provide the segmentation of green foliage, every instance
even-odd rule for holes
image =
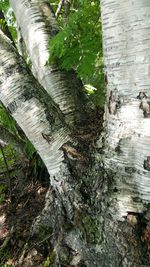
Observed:
[[[0,0],[0,10],[1,10],[6,13],[8,11],[9,7],[9,0]]]
[[[4,264],[2,264],[1,267],[13,267],[13,266],[6,263]]]
[[[43,267],[48,267],[52,266],[55,261],[56,257],[56,253],[53,251],[50,256],[47,257],[44,263]]]
[[[16,127],[16,123],[15,120],[11,117],[10,116],[6,109],[5,109],[3,105],[0,105],[0,124],[1,124],[11,132],[13,133],[17,131]]]
[[[28,154],[28,158],[31,158],[34,152],[36,151],[34,147],[30,141],[28,140],[26,143],[24,149],[27,156]]]
[[[6,23],[4,19],[0,19],[0,27],[2,30],[6,27]]]
[[[4,13],[6,13],[8,11],[9,5],[9,1],[0,0],[0,10]],[[4,30],[6,27],[6,22],[4,18],[3,19],[1,15],[0,22],[0,29]]]
[[[4,126],[7,130],[15,136],[18,137],[18,141],[22,140],[23,137],[20,134],[20,132],[18,132],[18,128],[15,121],[9,114],[3,105],[0,105],[0,124]],[[12,154],[13,148],[13,143],[12,145],[8,145],[4,148],[4,152],[5,152],[8,163],[8,167],[9,166],[13,165],[18,156],[17,152],[15,152],[15,160],[14,158]],[[28,158],[31,158],[33,154],[35,151],[35,149],[31,142],[26,139],[25,141],[24,139],[24,151]],[[3,168],[5,164],[4,164],[2,155],[0,150],[0,168]]]
[[[76,0],[74,6],[72,9],[68,18],[66,26],[62,26],[62,30],[49,42],[49,49],[50,53],[49,64],[57,64],[63,69],[67,70],[71,69],[75,69],[77,74],[84,84],[89,84],[95,87],[98,90],[95,90],[96,100],[99,94],[102,98],[102,92],[104,88],[103,66],[102,53],[101,21],[100,19],[99,0],[89,1],[91,0]],[[95,103],[98,104],[102,103]]]
[[[4,147],[3,150],[5,157],[6,158],[8,167],[12,167],[15,163],[18,158],[19,158],[19,154],[15,151],[14,152],[13,147],[12,145],[8,145]],[[1,149],[0,150],[0,169],[6,171],[7,171],[5,163]]]
[[[23,136],[22,137],[18,131],[18,128],[16,124],[16,122],[9,114],[3,105],[0,105],[0,124],[4,126],[7,130],[15,136],[18,137],[18,141],[22,140]],[[35,148],[34,147],[30,141],[26,139],[25,141],[24,139],[24,151],[28,158],[31,158],[34,152],[35,152]],[[4,150],[7,156],[7,160],[9,157],[10,154],[12,158],[12,152],[13,146],[9,145],[5,147]],[[1,162],[1,151],[0,154],[0,168],[3,164]],[[8,164],[10,163],[11,166],[11,162],[9,160]],[[16,155],[18,154],[16,153],[15,153]],[[12,163],[13,165],[13,162]]]
[[[6,18],[9,30],[14,41],[15,41],[17,37],[16,24],[15,26],[16,22],[15,20],[14,13],[11,11],[13,10],[9,10],[7,14],[7,17]]]
[[[7,22],[7,25],[12,36],[13,40],[16,40],[17,34],[16,27],[16,23],[14,14],[11,8],[10,9],[9,0],[0,0],[0,11],[1,9],[5,17],[6,21],[2,20],[0,22],[0,26],[3,25],[5,26]]]

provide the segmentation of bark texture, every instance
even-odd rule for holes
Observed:
[[[51,266],[56,267],[72,266],[81,267],[147,267],[149,263],[147,254],[149,241],[143,233],[150,233],[145,216],[142,215],[143,207],[138,200],[136,204],[132,196],[140,196],[148,200],[145,181],[149,181],[148,159],[149,147],[145,145],[144,140],[149,141],[148,124],[150,112],[145,110],[145,102],[148,107],[147,94],[141,81],[135,73],[137,68],[144,73],[145,63],[141,64],[134,65],[134,61],[130,53],[130,45],[131,33],[134,41],[133,31],[126,28],[122,30],[123,25],[126,25],[127,18],[124,14],[130,14],[129,19],[133,29],[145,22],[137,11],[138,19],[134,21],[133,10],[129,1],[102,1],[102,5],[104,40],[104,47],[108,77],[108,91],[105,124],[107,136],[98,140],[96,148],[91,145],[94,135],[92,131],[88,134],[84,132],[85,128],[77,130],[71,134],[58,107],[32,75],[26,64],[4,34],[0,31],[0,99],[18,123],[37,150],[45,164],[50,175],[50,187],[47,193],[44,209],[32,225],[31,237],[36,236],[41,238],[51,234]],[[43,6],[40,1],[14,0],[12,6],[19,19],[19,23],[28,51],[33,58],[33,63],[37,71],[44,86],[45,78],[49,81],[49,71],[45,65],[47,58],[47,30],[43,14]],[[61,97],[62,91],[60,80],[66,84],[66,76],[62,76],[55,88],[54,99],[64,105],[70,103],[65,100],[67,95],[64,91],[64,98]],[[64,110],[69,117],[69,124],[74,113],[73,104]],[[132,2],[138,10],[140,4],[145,15],[145,11],[141,0]],[[122,62],[121,60],[123,51],[125,53]],[[140,150],[143,143],[145,150]],[[143,172],[142,159],[145,167]],[[42,6],[41,14],[38,8]],[[147,214],[147,220],[150,220],[149,214]],[[137,81],[133,87],[133,80]],[[94,124],[93,132],[97,128]],[[57,76],[61,77],[56,69]],[[141,124],[142,131],[138,130]],[[144,159],[145,152],[148,157]],[[137,44],[133,41],[134,48]],[[90,135],[90,140],[85,144]],[[54,72],[50,69],[50,75]],[[84,110],[80,109],[81,115]],[[133,68],[135,72],[131,75]],[[140,174],[142,179],[138,180]],[[42,53],[39,47],[43,49]],[[119,65],[116,65],[119,59]]]
[[[118,193],[116,196],[118,199],[119,216],[121,220],[129,212],[133,212],[142,213],[145,209],[143,203],[150,201],[150,127],[150,107],[149,103],[150,95],[150,52],[149,48],[150,22],[150,5],[149,1],[107,0],[101,0],[101,4],[103,27],[103,40],[105,63],[105,69],[107,77],[107,101],[105,117],[106,135],[107,133],[106,146],[106,150],[105,167],[112,170],[115,175],[115,180]]]
[[[63,151],[59,150],[64,143],[69,139],[67,132],[63,123],[63,119],[64,118],[60,119],[62,115],[57,112],[57,108],[55,107],[53,102],[49,96],[44,93],[42,89],[38,83],[31,74],[26,65],[16,52],[15,49],[4,35],[1,31],[0,49],[1,47],[0,53],[1,57],[0,62],[1,67],[0,86],[0,98],[2,102],[7,109],[20,126],[28,138],[33,144],[37,150],[44,162],[47,168],[50,173],[54,173],[58,171],[61,163],[63,160]]]
[[[78,214],[83,206],[79,180],[76,180],[75,172],[71,173],[71,167],[68,159],[72,156],[76,156],[75,159],[70,158],[71,162],[74,160],[76,164],[80,166],[80,170],[84,165],[84,161],[82,161],[82,155],[77,152],[70,144],[65,144],[72,139],[69,135],[69,131],[65,125],[63,118],[55,106],[52,100],[33,77],[24,61],[19,56],[15,49],[11,44],[7,37],[0,31],[0,98],[3,104],[8,110],[12,116],[17,122],[28,138],[32,142],[47,168],[50,175],[50,183],[51,185],[47,193],[45,207],[40,216],[35,221],[31,230],[31,235],[41,233],[43,229],[47,229],[48,232],[52,231],[52,246],[56,256],[54,262],[54,266],[57,266],[61,256],[60,250],[62,250],[64,242],[69,249],[74,251],[74,253],[79,254],[79,262],[85,259],[83,253],[86,249],[86,246],[80,230],[80,220]]]
[[[50,38],[57,34],[58,28],[56,21],[49,4],[48,1],[28,0],[22,0],[18,1],[14,0],[10,1],[17,20],[17,22],[21,30],[23,38],[25,42],[27,50],[31,59],[33,68],[33,73],[38,79],[41,84],[59,107],[65,116],[67,124],[73,125],[75,121],[76,122],[82,121],[85,117],[86,109],[86,102],[87,100],[83,91],[82,84],[77,78],[74,72],[69,72],[61,71],[55,66],[48,66],[49,52],[48,45]]]

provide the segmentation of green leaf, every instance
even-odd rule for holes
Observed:
[[[102,42],[102,35],[100,13],[99,4],[99,0],[90,1],[88,0],[76,0],[68,17],[66,26],[62,25],[62,29],[53,39],[49,41],[49,51],[50,55],[49,60],[49,64],[58,64],[59,67],[66,70],[74,69],[79,77],[83,82],[85,84],[90,84],[98,89],[94,93],[100,96],[104,101],[104,95],[103,90],[105,86],[104,84],[103,69]],[[101,101],[99,103],[95,103],[101,105]]]

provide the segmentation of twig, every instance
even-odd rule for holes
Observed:
[[[8,178],[9,186],[9,194],[11,200],[11,177],[10,176],[9,169],[5,155],[2,145],[0,143],[0,147],[3,157],[6,168]]]
[[[30,197],[29,196],[27,200],[23,205],[23,209],[29,201]]]
[[[52,234],[42,240],[38,242],[33,244],[33,245],[28,247],[28,241],[24,246],[23,251],[21,256],[20,257],[19,262],[20,266],[21,266],[24,260],[25,256],[26,253],[30,251],[29,250],[31,251],[34,247],[35,245],[39,245],[44,242],[52,236],[55,234]]]
[[[19,265],[21,266],[24,260],[26,252],[30,249],[28,249],[28,244],[27,242],[24,246],[23,251],[19,259]]]
[[[15,231],[14,226],[12,226],[8,235],[5,239],[3,243],[0,247],[0,253],[6,248],[10,240],[11,239],[14,232]]]
[[[35,243],[30,247],[30,251],[33,247],[34,248],[35,245],[40,245],[41,244],[50,238],[54,235],[54,233],[46,237],[40,241],[36,243]]]
[[[56,19],[59,15],[64,3],[64,0],[60,0],[56,11],[55,14]]]

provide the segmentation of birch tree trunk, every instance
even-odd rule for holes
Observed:
[[[73,266],[77,263],[85,260],[90,253],[89,249],[86,245],[84,236],[86,232],[80,221],[80,216],[82,209],[85,213],[88,208],[83,199],[87,192],[81,193],[81,187],[84,192],[83,174],[87,167],[86,160],[82,154],[78,152],[78,141],[72,139],[70,131],[67,127],[62,115],[53,101],[34,78],[27,66],[16,50],[12,45],[9,39],[0,30],[0,100],[14,118],[26,135],[28,139],[32,142],[45,164],[50,175],[50,187],[47,193],[45,203],[45,207],[40,216],[35,221],[31,229],[31,235],[40,235],[43,229],[52,234],[52,253],[55,252],[54,266],[58,266],[60,261],[64,261],[64,257],[69,253],[70,257],[65,260],[66,263],[72,262]],[[64,251],[64,243],[66,247]],[[92,261],[89,259],[89,263]]]
[[[103,27],[105,63],[108,79],[108,90],[103,135],[99,138],[96,147],[85,145],[87,138],[82,131],[82,142],[79,141],[80,131],[76,127],[71,133],[65,122],[74,124],[74,120],[70,119],[70,115],[74,113],[74,108],[67,107],[67,112],[70,120],[65,120],[57,104],[57,97],[52,100],[45,86],[44,68],[50,82],[52,72],[44,64],[48,54],[47,47],[48,38],[45,31],[43,20],[38,8],[40,1],[16,0],[11,2],[19,22],[23,37],[38,74],[38,78],[43,88],[33,76],[24,61],[19,55],[8,39],[0,31],[0,99],[23,130],[28,138],[32,142],[46,166],[50,175],[50,187],[46,196],[45,207],[41,214],[35,221],[31,230],[31,236],[37,235],[37,239],[45,230],[52,236],[51,243],[53,260],[51,266],[55,267],[62,266],[91,267],[136,267],[149,266],[149,230],[148,226],[149,214],[143,212],[146,208],[145,201],[149,202],[149,158],[150,148],[148,144],[149,138],[149,105],[148,101],[149,97],[148,89],[149,83],[149,56],[148,43],[150,6],[148,2],[140,0],[136,1],[108,0],[101,0]],[[40,37],[43,33],[42,46],[46,56],[43,62],[39,43],[37,42],[36,33],[40,30]],[[62,95],[62,90],[59,79],[54,95]],[[22,22],[17,10],[17,3],[22,15]],[[62,80],[66,85],[66,78],[57,73]],[[58,96],[60,104],[67,101]],[[95,133],[91,132],[91,144]],[[27,19],[25,28],[25,11]],[[80,110],[82,116],[84,108]],[[38,24],[42,18],[42,24]],[[39,77],[42,73],[42,81]],[[77,102],[68,102],[68,104]]]
[[[108,82],[107,87],[107,103],[105,116],[107,137],[106,142],[107,151],[106,152],[105,166],[113,171],[116,177],[117,188],[119,191],[118,197],[119,217],[126,216],[128,212],[135,212],[142,213],[144,210],[144,203],[150,201],[150,151],[150,108],[149,104],[150,94],[150,52],[149,48],[150,20],[150,6],[148,1],[121,1],[119,0],[109,1],[101,0],[103,27],[104,53],[105,59],[106,73]]]
[[[149,226],[150,176],[150,129],[149,125],[150,119],[150,106],[149,102],[150,96],[150,56],[149,47],[150,5],[148,1],[138,0],[140,1],[105,0],[101,0],[101,5],[103,32],[103,41],[105,68],[105,73],[107,77],[107,101],[105,109],[104,126],[104,132],[102,137],[97,143],[103,154],[104,169],[108,172],[109,182],[109,207],[107,212],[111,214],[112,221],[108,225],[113,225],[112,230],[112,239],[116,235],[116,239],[120,240],[120,248],[118,243],[118,248],[120,255],[124,255],[119,265],[113,262],[111,266],[149,266],[149,252],[144,252],[148,257],[144,259],[143,255],[142,246],[148,246],[149,241],[143,238],[143,233],[149,233]],[[129,229],[129,225],[133,227],[132,234]],[[139,239],[137,236],[139,230]],[[119,242],[116,240],[115,245]]]

